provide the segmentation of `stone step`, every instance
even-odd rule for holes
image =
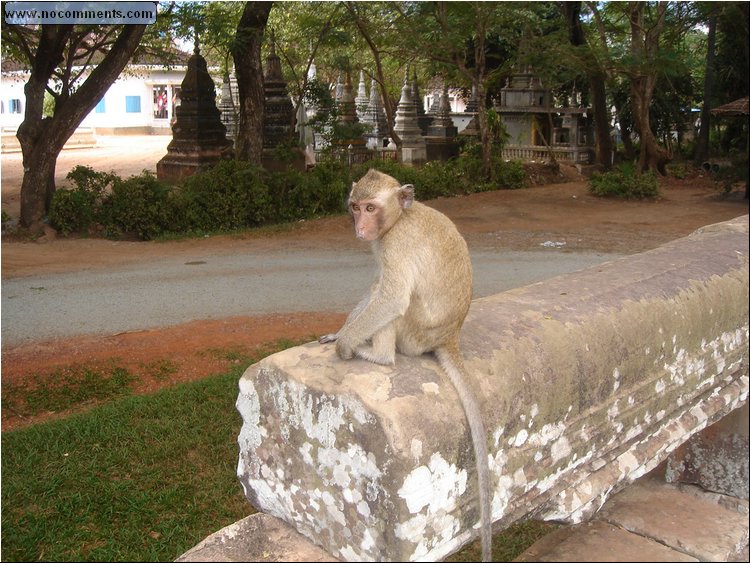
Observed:
[[[748,561],[748,502],[713,493],[707,493],[695,486],[668,484],[656,477],[646,476],[611,497],[593,519],[588,522],[564,527],[542,538],[520,555],[516,561]]]

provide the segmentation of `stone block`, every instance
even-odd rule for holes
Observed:
[[[692,435],[746,403],[748,389],[748,217],[709,226],[657,249],[474,301],[462,333],[463,355],[488,433],[492,486],[492,511],[497,531],[526,516],[577,523],[590,518],[614,492],[653,469]],[[478,535],[479,517],[473,449],[458,398],[432,356],[398,357],[394,368],[337,359],[332,346],[312,343],[271,356],[249,368],[240,380],[237,407],[242,417],[238,477],[255,508],[285,521],[334,556],[344,560],[440,560]]]

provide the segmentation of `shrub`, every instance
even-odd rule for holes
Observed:
[[[73,232],[86,233],[91,226],[99,221],[100,206],[106,193],[110,191],[115,183],[119,179],[116,174],[96,171],[90,167],[81,165],[74,167],[65,177],[75,185],[71,188],[58,188],[53,195],[48,216],[50,224],[65,236]]]
[[[140,175],[131,177],[125,181],[118,179],[114,184],[112,190],[102,201],[100,213],[100,222],[104,229],[105,235],[111,238],[119,238],[124,235],[134,236],[143,240],[150,240],[170,230],[180,230],[172,228],[172,206],[169,198],[171,190],[169,186],[157,180],[151,173],[145,171]]]
[[[678,179],[684,179],[688,177],[691,172],[692,167],[693,166],[685,162],[673,162],[666,165],[667,173],[672,176]]]
[[[272,218],[272,203],[267,184],[269,173],[263,169],[248,162],[233,160],[224,160],[204,171],[199,172],[186,179],[178,195],[179,222],[186,231],[200,232],[225,231],[260,225]]]
[[[50,220],[63,235],[75,231],[87,231],[96,224],[108,237],[134,236],[143,239],[149,239],[168,233],[202,233],[238,230],[275,222],[285,222],[343,212],[352,181],[362,177],[369,168],[375,168],[394,177],[403,184],[415,185],[417,199],[424,200],[497,189],[522,187],[527,179],[521,162],[505,162],[497,155],[493,160],[495,181],[484,181],[482,163],[475,150],[454,160],[429,162],[421,167],[411,167],[392,161],[370,161],[351,168],[337,161],[322,161],[310,171],[272,172],[245,161],[224,160],[185,179],[181,187],[173,188],[159,181],[149,172],[123,180],[113,174],[97,172],[87,167],[77,167],[68,176],[77,187],[68,190],[62,189],[55,194]]]
[[[339,163],[324,163],[319,164],[310,172],[303,173],[297,172],[290,176],[295,180],[286,194],[286,199],[281,202],[280,215],[292,219],[309,218],[341,212],[345,207],[346,198],[351,185],[348,168]]]
[[[418,176],[415,182],[418,199],[425,200],[456,195],[460,193],[465,193],[465,188],[461,183],[455,169],[455,165],[453,161],[449,162],[441,161],[432,161],[424,164],[418,171]]]
[[[504,161],[500,158],[495,157],[493,164],[495,168],[495,177],[496,185],[491,189],[517,189],[522,188],[526,185],[527,175],[522,162],[518,161]]]
[[[644,199],[657,197],[659,193],[658,180],[654,172],[636,173],[635,167],[631,164],[623,163],[615,170],[604,173],[593,173],[590,179],[590,191],[593,195],[605,197],[616,197],[630,199]]]

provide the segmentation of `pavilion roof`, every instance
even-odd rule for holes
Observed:
[[[712,115],[723,117],[736,116],[748,116],[748,105],[749,97],[742,98],[710,110]]]

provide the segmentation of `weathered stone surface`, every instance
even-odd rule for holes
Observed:
[[[673,550],[649,538],[630,533],[621,528],[600,520],[595,520],[568,527],[560,528],[538,541],[513,561],[520,562],[544,561],[567,562],[666,561],[700,561],[693,557]]]
[[[666,546],[702,561],[727,561],[738,555],[748,542],[748,524],[747,515],[731,511],[710,500],[681,492],[679,488],[651,478],[646,478],[613,496],[597,517],[637,535],[658,540]],[[643,505],[648,505],[650,510],[644,512]]]
[[[426,144],[418,123],[417,107],[412,97],[412,88],[408,81],[408,70],[401,91],[401,96],[397,108],[395,118],[394,131],[401,139],[401,162],[410,165],[422,165],[426,159]]]
[[[690,236],[645,253],[475,301],[462,333],[464,357],[489,435],[490,466],[494,488],[492,510],[498,529],[528,515],[574,522],[585,520],[600,508],[607,497],[655,467],[691,435],[746,403],[748,388],[748,216],[704,228]],[[286,521],[335,556],[347,560],[435,560],[445,557],[476,535],[478,514],[472,446],[457,396],[432,357],[399,357],[394,368],[337,359],[332,347],[313,343],[276,354],[249,368],[241,380],[237,406],[243,418],[238,476],[255,508]]]
[[[747,500],[749,496],[750,473],[749,460],[748,420],[749,410],[747,404],[694,436],[680,447],[669,457],[666,470],[666,478],[671,482],[682,482],[698,484],[705,489]]]
[[[311,543],[286,523],[262,513],[255,513],[216,532],[176,559],[177,562],[197,562],[202,561],[217,562],[280,561],[315,562],[338,561],[325,551]]]
[[[221,160],[233,158],[233,143],[226,136],[226,128],[221,119],[221,114],[216,105],[215,85],[207,69],[207,64],[196,45],[194,53],[188,61],[186,74],[181,85],[181,104],[176,109],[176,120],[172,128],[173,137],[167,148],[167,153],[157,164],[157,177],[164,182],[178,182],[200,170],[204,169]]]

